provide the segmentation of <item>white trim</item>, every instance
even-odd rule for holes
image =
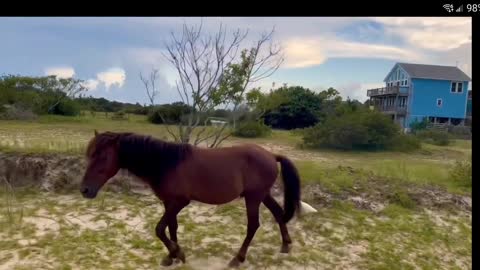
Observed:
[[[443,107],[443,99],[441,98],[437,98],[436,102],[436,106],[439,107]],[[439,103],[440,100],[440,105]]]
[[[468,97],[469,93],[467,93],[471,90],[467,90],[466,93],[465,108],[464,119],[468,118],[467,117],[468,103]],[[472,94],[472,100],[473,98],[473,92]],[[473,100],[471,101],[473,102]],[[473,103],[472,104],[473,107]]]
[[[390,75],[394,70],[395,68],[396,67],[400,65],[397,63],[396,63],[387,74],[388,75],[384,78],[384,82],[387,82]]]
[[[466,81],[467,83],[471,81],[470,77],[468,80],[454,80],[451,78],[440,78],[424,77],[416,76],[411,78],[416,79],[422,79],[437,80],[441,80],[445,81],[443,80],[452,81]]]
[[[450,86],[450,93],[453,94],[463,94],[464,82],[462,81],[451,81]],[[452,92],[452,87],[455,83],[455,91]],[[460,93],[459,91],[459,87],[460,83],[462,87],[460,89]],[[467,95],[468,97],[468,92]]]

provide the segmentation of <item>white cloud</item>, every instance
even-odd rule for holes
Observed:
[[[418,60],[423,58],[421,55],[411,50],[385,45],[370,44],[340,40],[336,40],[333,38],[294,38],[286,41],[284,45],[285,47],[286,59],[284,67],[291,68],[299,68],[312,66],[322,64],[329,58],[334,57],[343,58],[347,57],[352,58],[379,58],[405,61],[407,59]]]
[[[340,93],[340,95],[344,99],[350,98],[351,99],[355,99],[360,101],[363,102],[368,99],[367,95],[366,94],[368,89],[378,88],[386,86],[382,82],[374,83],[367,83],[351,82],[335,87]]]
[[[70,67],[52,67],[45,69],[45,74],[49,76],[54,75],[58,77],[59,78],[69,78],[73,77],[75,73],[74,68]]]
[[[82,85],[87,88],[91,91],[96,90],[100,82],[98,80],[94,79],[89,79],[85,81]]]
[[[125,70],[121,68],[111,68],[107,70],[97,74],[97,81],[104,84],[106,89],[109,90],[111,86],[115,85],[119,87],[122,87],[125,82],[126,76]]]
[[[136,64],[140,66],[140,70],[147,75],[152,69],[158,69],[160,72],[162,78],[161,79],[166,81],[170,86],[175,87],[178,76],[177,72],[167,60],[164,55],[166,52],[165,50],[156,48],[149,48],[146,47],[142,48],[131,48],[126,50],[126,54],[130,60],[133,60]]]
[[[403,38],[412,46],[430,50],[441,51],[445,51],[457,48],[464,44],[471,43],[472,29],[472,19],[463,17],[447,18],[443,17],[439,18],[405,18],[383,18],[374,18],[375,21],[380,22],[385,26],[387,33],[399,36]]]

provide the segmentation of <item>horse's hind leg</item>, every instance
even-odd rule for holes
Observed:
[[[287,227],[284,221],[283,220],[283,210],[281,207],[269,193],[263,201],[264,204],[271,212],[279,225],[280,230],[282,239],[282,243],[281,252],[284,253],[288,253],[290,249],[289,246],[292,242],[289,235]]]
[[[229,266],[232,267],[237,267],[241,263],[245,261],[247,251],[251,241],[253,238],[260,224],[259,221],[259,206],[262,199],[255,198],[247,195],[245,198],[247,213],[248,222],[247,229],[247,234],[239,251],[237,255],[230,261]]]
[[[162,261],[162,265],[167,266],[171,265],[173,262],[173,258],[178,258],[185,263],[185,256],[179,245],[174,241],[167,238],[165,231],[167,226],[169,226],[174,219],[176,224],[176,216],[183,208],[189,204],[189,200],[182,200],[180,201],[172,201],[165,204],[165,212],[161,219],[156,227],[156,234],[167,248],[169,253]],[[176,228],[174,233],[176,239]],[[173,231],[170,231],[171,236]]]
[[[176,215],[172,217],[168,224],[168,228],[170,236],[170,240],[176,243],[178,242],[177,238],[177,234],[178,224]],[[168,207],[168,205],[167,207],[168,202],[164,202],[165,209]]]

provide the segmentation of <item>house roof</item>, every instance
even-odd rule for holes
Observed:
[[[463,81],[470,81],[471,79],[461,70],[458,67],[452,66],[428,65],[422,64],[402,63],[398,63],[394,66],[398,65],[412,78],[420,78],[429,79]],[[387,76],[388,79],[390,72]]]

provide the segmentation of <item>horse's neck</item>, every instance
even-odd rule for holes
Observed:
[[[119,155],[120,167],[129,171],[138,177],[145,178],[149,178],[153,180],[160,180],[164,174],[178,165],[183,159],[185,154],[184,151],[188,151],[188,149],[182,149],[183,146],[160,141],[152,141],[152,139],[146,138],[142,138],[143,141],[134,141],[140,138],[130,138],[130,140],[125,140],[120,144]]]

